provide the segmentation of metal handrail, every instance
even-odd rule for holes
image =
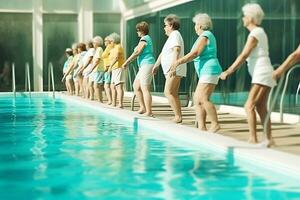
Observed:
[[[26,92],[28,88],[30,98],[31,96],[31,85],[30,76],[29,63],[26,63],[25,68],[25,92]]]
[[[299,81],[298,87],[296,93],[296,97],[295,101],[297,102],[295,102],[297,105],[298,101],[298,96],[300,89],[300,83]]]
[[[273,108],[274,108],[276,101],[280,91],[283,84],[284,76],[282,76],[279,80],[279,82],[278,82],[274,97],[273,98],[272,97],[273,101],[270,101],[270,103],[267,114],[265,118],[265,120],[263,126],[263,131],[265,139],[265,140],[269,140],[267,138],[267,126],[271,116]],[[270,97],[272,96],[269,96],[270,100],[271,99]],[[274,88],[273,86],[272,90]]]
[[[50,62],[48,66],[48,92],[50,92],[50,80],[51,78],[52,89],[53,93],[52,95],[54,99],[55,97],[55,90],[54,79],[53,70],[53,66],[51,62]]]
[[[280,122],[283,123],[283,103],[285,94],[287,87],[287,85],[289,81],[289,77],[292,71],[297,68],[300,68],[300,65],[296,65],[292,67],[287,73],[285,82],[283,90],[281,95],[280,104]]]
[[[14,98],[16,98],[16,92],[15,77],[15,65],[16,64],[12,63],[12,91],[14,94]]]
[[[270,110],[271,106],[271,101],[274,90],[275,87],[272,87],[268,96],[267,105],[267,109]],[[281,65],[279,64],[274,64],[273,67],[275,69]],[[277,100],[277,97],[276,98]]]

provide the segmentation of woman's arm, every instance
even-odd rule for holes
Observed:
[[[196,45],[196,48],[194,48],[187,54],[181,58],[177,59],[172,65],[170,71],[176,71],[177,66],[191,61],[196,57],[201,54],[207,44],[208,40],[206,37],[202,37]]]
[[[253,38],[252,36],[248,38],[243,50],[241,53],[230,67],[225,71],[221,73],[220,77],[223,81],[224,80],[230,75],[244,63],[251,53],[253,49],[257,46],[258,41],[254,36]]]
[[[140,41],[135,49],[135,50],[131,55],[124,63],[122,66],[124,68],[128,66],[128,64],[129,64],[139,56],[143,50],[147,43],[144,41]]]
[[[300,44],[297,49],[291,54],[288,57],[273,73],[273,75],[272,75],[274,79],[277,79],[284,73],[292,66],[298,62],[300,61]]]
[[[161,64],[161,54],[160,54],[154,65],[152,69],[152,74],[156,75],[154,74],[156,74],[158,69]]]

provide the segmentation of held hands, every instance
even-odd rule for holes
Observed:
[[[158,70],[158,66],[154,66],[152,69],[152,74],[155,75],[156,75],[156,74]]]
[[[177,76],[176,75],[176,69],[179,64],[179,63],[180,62],[176,61],[172,63],[170,68],[168,72],[169,77]]]
[[[277,72],[279,71],[276,70],[274,72],[273,70],[272,77],[275,81],[276,80],[280,78],[281,74]]]
[[[227,71],[222,72],[219,77],[221,80],[226,80],[229,75],[228,71],[226,70]]]

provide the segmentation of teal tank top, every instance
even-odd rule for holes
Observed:
[[[209,31],[204,31],[198,38],[195,42],[192,48],[192,49],[196,47],[196,45],[200,40],[203,36],[204,37],[208,38],[208,43],[200,55],[199,55],[193,60],[194,62],[195,69],[198,76],[199,77],[202,75],[217,75],[221,74],[222,70],[222,68],[217,58],[217,49],[216,40],[213,34]]]
[[[149,35],[144,35],[146,36],[141,37],[140,41],[142,41],[146,42],[146,45],[139,56],[137,58],[137,63],[139,67],[144,64],[153,64],[155,63],[155,59],[153,53],[153,47],[152,40]]]

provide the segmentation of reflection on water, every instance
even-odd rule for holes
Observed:
[[[279,180],[271,177],[267,179],[255,170],[249,170],[242,166],[236,165],[231,148],[226,155],[207,150],[204,146],[190,147],[164,138],[157,133],[138,129],[131,124],[124,123],[118,119],[102,115],[88,108],[79,107],[70,103],[66,104],[59,100],[54,101],[41,98],[34,98],[30,102],[24,98],[17,98],[16,102],[0,99],[0,124],[1,128],[0,147],[0,191],[6,199],[19,199],[25,196],[29,199],[51,198],[60,199],[180,199],[297,199],[300,195],[299,186],[286,179]]]

